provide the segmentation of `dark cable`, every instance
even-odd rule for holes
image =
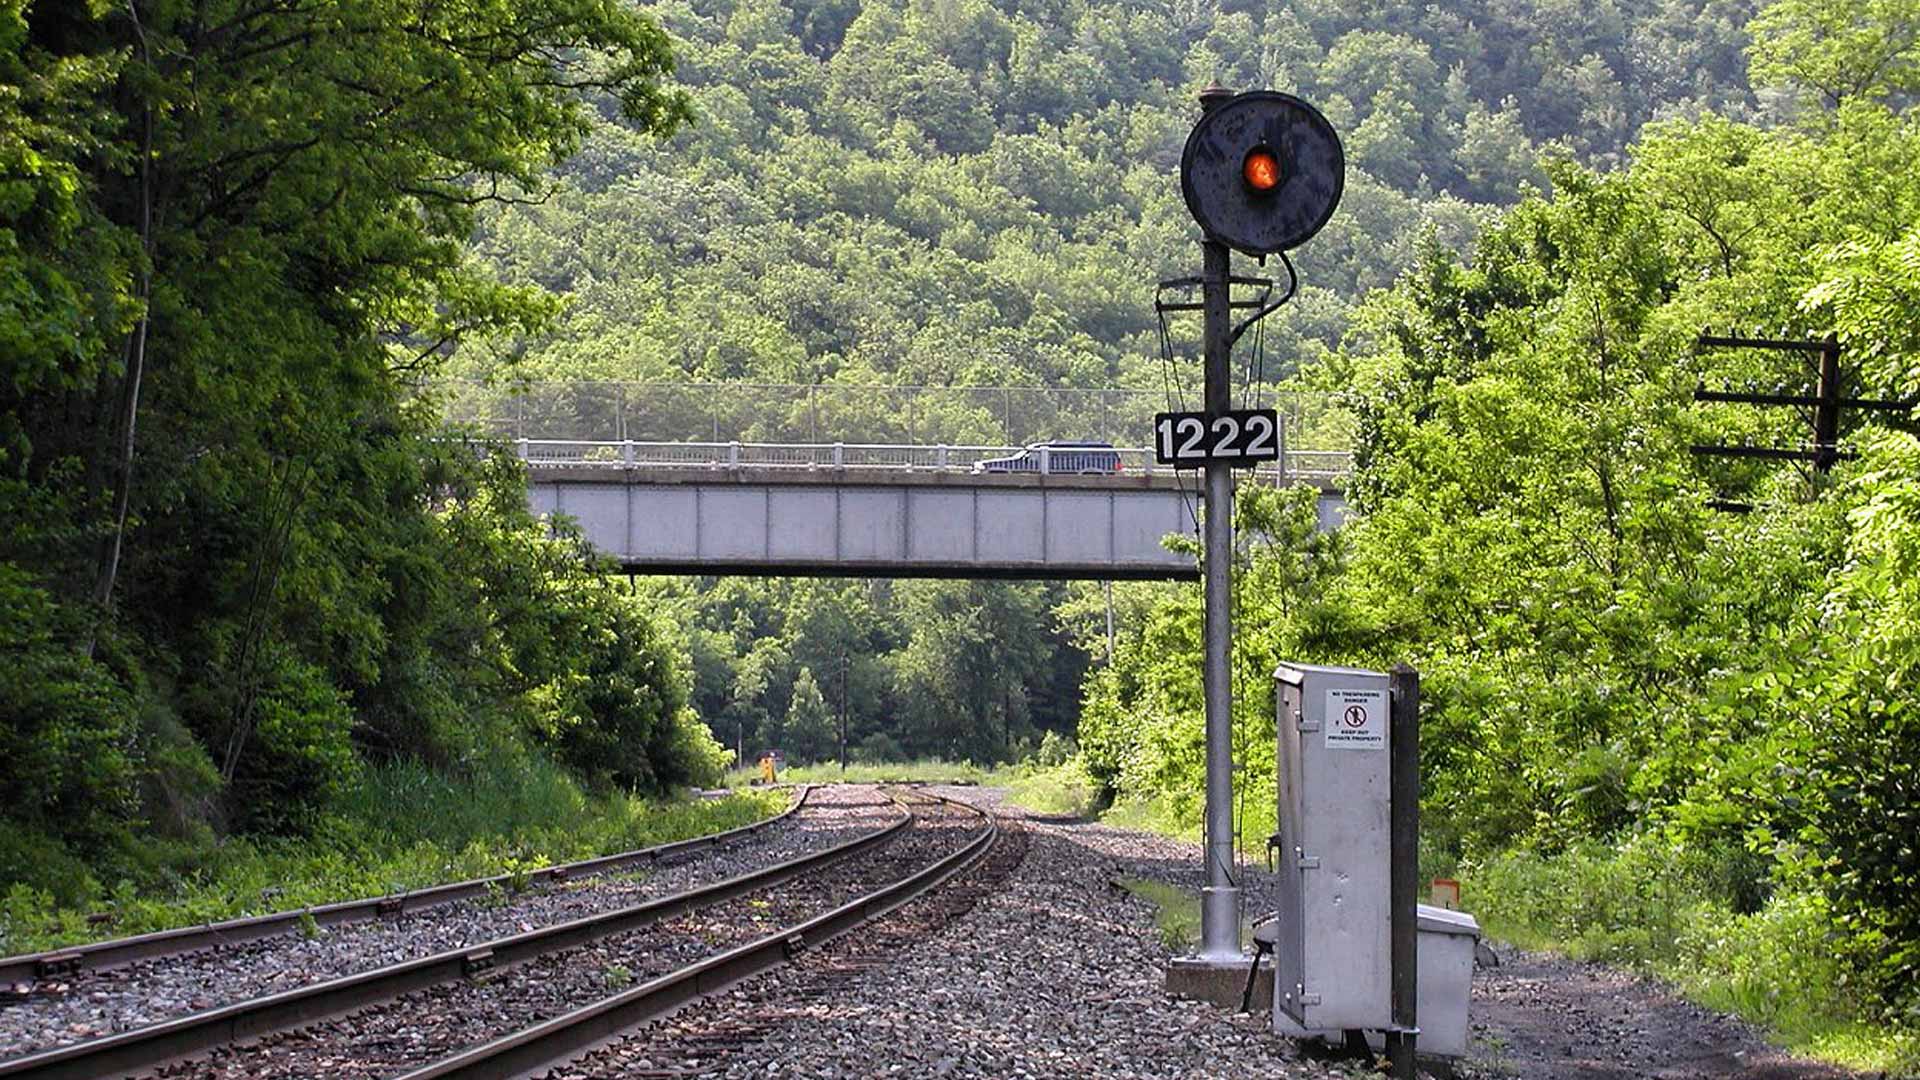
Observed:
[[[1170,411],[1184,411],[1184,390],[1180,388],[1166,312],[1159,303],[1159,290],[1156,290],[1155,307],[1159,329],[1163,386],[1166,392]],[[1200,527],[1197,510],[1198,492],[1189,493],[1181,470],[1175,469],[1176,485],[1183,504],[1193,525],[1195,538],[1199,539]]]
[[[1279,299],[1263,306],[1232,330],[1229,340],[1229,347],[1241,337],[1248,329],[1291,300],[1297,290],[1298,281],[1296,272],[1290,260],[1282,251],[1280,257],[1288,273],[1288,289]]]

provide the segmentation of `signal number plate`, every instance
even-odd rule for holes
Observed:
[[[1198,412],[1169,412],[1156,414],[1154,423],[1156,463],[1180,467],[1196,468],[1215,463],[1240,465],[1279,459],[1280,429],[1276,411],[1271,409],[1252,409],[1213,414]]]

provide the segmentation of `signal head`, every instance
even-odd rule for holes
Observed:
[[[1293,95],[1270,91],[1253,91],[1236,95],[1210,108],[1195,125],[1183,152],[1181,170],[1183,198],[1208,237],[1250,255],[1261,256],[1295,247],[1316,233],[1330,219],[1344,188],[1344,154],[1337,132],[1317,109]]]

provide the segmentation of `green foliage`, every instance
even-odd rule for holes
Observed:
[[[1856,98],[1892,98],[1910,103],[1920,91],[1920,8],[1909,0],[1871,0],[1841,3],[1830,0],[1774,0],[1752,23],[1754,42],[1750,49],[1754,80],[1766,84],[1792,84],[1817,93],[1821,104],[1833,108]]]
[[[1616,848],[1584,841],[1549,856],[1524,848],[1515,848],[1483,862],[1463,865],[1460,870],[1471,893],[1470,907],[1491,933],[1509,939],[1544,941],[1559,944],[1581,957],[1629,964],[1662,962],[1673,955],[1688,910],[1703,890],[1706,871],[1702,860],[1649,838],[1632,840]]]
[[[577,647],[572,669],[556,689],[554,708],[544,719],[549,743],[560,760],[593,783],[655,793],[686,784],[717,784],[730,758],[688,708],[684,659],[660,626],[629,596],[593,588],[602,609]]]
[[[1075,754],[1050,763],[1039,753],[1006,770],[1004,775],[995,777],[995,782],[1006,786],[1008,803],[1046,814],[1085,817],[1100,807],[1100,790],[1087,774],[1084,764]]]
[[[131,752],[138,727],[134,697],[107,665],[74,652],[59,641],[62,609],[20,569],[0,562],[0,659],[4,660],[9,688],[0,701],[0,804],[9,808],[9,820],[2,834],[29,848],[45,846],[14,830],[38,831],[98,843],[115,838],[133,808],[131,796],[136,760]],[[3,865],[23,867],[41,863],[17,850]]]
[[[667,135],[688,115],[685,92],[667,87],[666,35],[643,14],[600,0],[511,0],[457,9],[374,0],[310,7],[218,0],[126,5],[0,1],[0,661],[0,795],[5,801],[0,882],[75,899],[121,878],[155,890],[235,836],[325,837],[371,766],[420,758],[457,780],[538,751],[570,760],[596,783],[654,794],[720,775],[720,753],[689,715],[674,640],[621,601],[565,527],[526,512],[524,476],[509,454],[441,432],[436,401],[421,392],[459,340],[539,330],[560,309],[537,290],[503,283],[465,252],[481,206],[540,193],[549,168],[577,148],[596,116],[620,116],[632,132]]]
[[[76,888],[59,891],[12,883],[0,899],[0,952],[9,955],[109,936],[118,936],[411,889],[447,881],[495,875],[659,844],[745,825],[783,809],[787,798],[780,793],[739,792],[722,799],[659,801],[586,791],[567,771],[537,757],[515,763],[501,762],[466,781],[414,762],[369,767],[356,779],[315,836],[300,840],[226,838],[176,844],[107,888],[74,863]],[[59,862],[59,850],[13,848],[15,834],[0,823],[0,852]],[[90,923],[87,916],[101,911],[111,916],[105,923]]]
[[[794,766],[781,773],[780,781],[794,783],[909,783],[914,782],[939,783],[981,784],[989,782],[994,774],[984,767],[970,762],[932,759],[852,763],[843,773],[836,762]],[[737,787],[758,778],[757,770],[742,770],[732,777]]]
[[[258,721],[249,733],[257,745],[243,755],[234,754],[237,767],[231,779],[231,799],[237,810],[236,824],[246,831],[296,833],[311,829],[317,815],[343,794],[360,766],[349,738],[354,719],[343,696],[316,667],[287,657],[267,676],[256,705]]]
[[[1345,135],[1351,172],[1345,202],[1320,239],[1297,254],[1310,289],[1267,326],[1277,375],[1335,345],[1362,291],[1389,283],[1417,259],[1419,238],[1430,231],[1461,247],[1479,220],[1518,200],[1520,183],[1544,184],[1539,149],[1557,145],[1593,164],[1618,163],[1641,122],[1718,107],[1743,116],[1757,105],[1744,83],[1745,5],[1673,4],[1572,12],[1562,6],[1473,2],[1422,9],[1237,5],[1146,10],[1101,0],[1075,6],[752,0],[741,4],[663,0],[647,8],[671,36],[697,121],[663,146],[613,121],[594,128],[550,199],[485,215],[481,251],[510,281],[543,284],[570,300],[553,328],[505,355],[465,352],[455,362],[464,374],[540,380],[733,380],[860,385],[1161,387],[1155,322],[1142,290],[1154,280],[1191,272],[1191,226],[1170,176],[1204,84],[1295,90],[1324,106]],[[916,420],[953,442],[973,441],[988,415]],[[851,428],[857,440],[898,424],[883,413]],[[1173,329],[1183,354],[1197,349],[1197,327],[1182,319]]]
[[[793,687],[788,712],[782,728],[781,740],[798,761],[816,761],[828,758],[837,744],[837,735],[824,698],[809,668],[802,667]]]
[[[715,738],[731,744],[747,765],[768,749],[781,749],[794,765],[837,758],[843,709],[851,758],[872,763],[929,755],[985,762],[1012,760],[1043,733],[1071,731],[1076,719],[1078,683],[1087,663],[1084,650],[1052,614],[1065,586],[988,583],[717,579],[652,583],[651,596],[681,624],[693,661],[692,704]]]
[[[1816,893],[1783,889],[1750,912],[1731,911],[1719,898],[1717,854],[1691,850],[1654,836],[1641,836],[1614,848],[1584,843],[1550,856],[1520,848],[1463,869],[1464,902],[1492,935],[1521,946],[1561,948],[1578,957],[1634,966],[1662,977],[1709,1007],[1735,1012],[1764,1025],[1791,1044],[1859,1069],[1904,1073],[1920,1065],[1920,1050],[1912,1036],[1867,1020],[1875,1010],[1863,1000],[1841,946],[1844,941],[1824,900]]]

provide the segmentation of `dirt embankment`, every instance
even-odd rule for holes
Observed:
[[[1757,1030],[1736,1019],[1689,1003],[1655,982],[1600,965],[1498,947],[1499,966],[1476,971],[1471,1009],[1475,1053],[1455,1074],[1463,1078],[1517,1077],[1533,1080],[1864,1080],[1863,1075],[1794,1058],[1767,1043]]]

